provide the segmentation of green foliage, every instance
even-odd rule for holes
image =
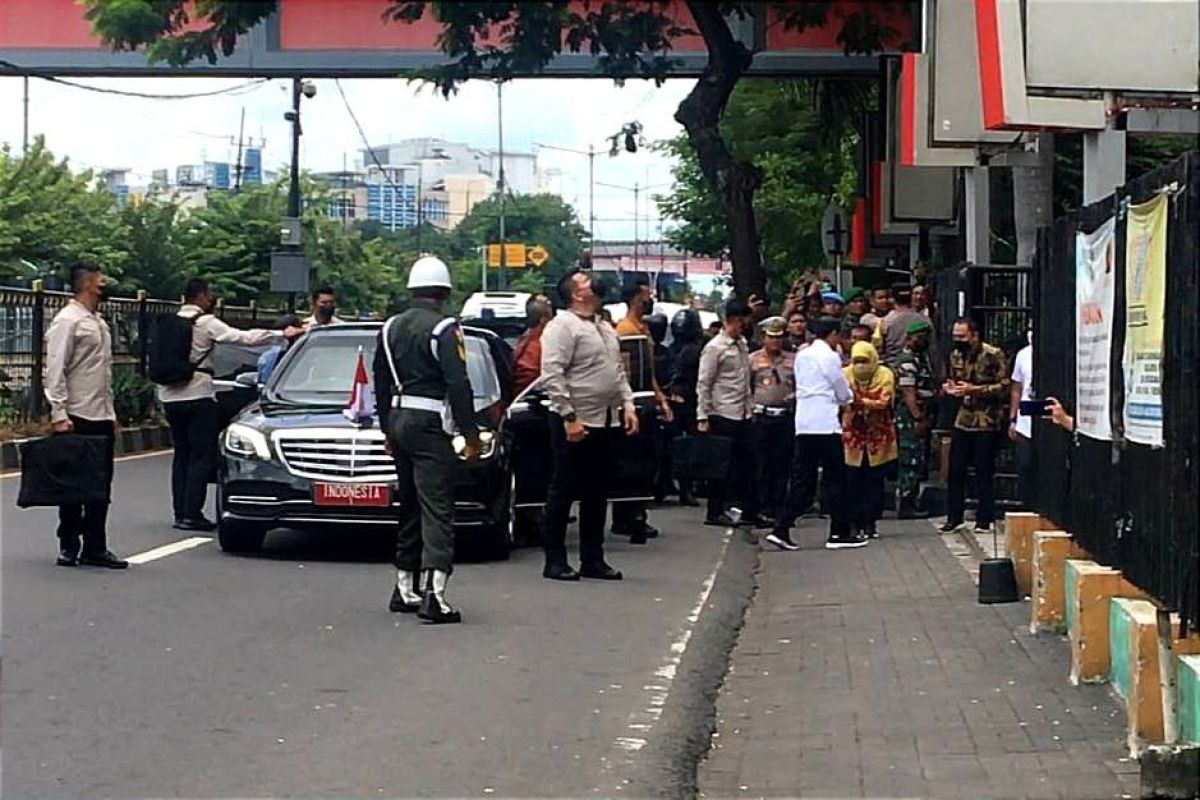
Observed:
[[[819,230],[821,216],[831,197],[847,205],[854,188],[853,132],[846,114],[840,126],[826,123],[819,111],[820,88],[811,82],[744,80],[735,88],[722,122],[722,132],[737,158],[744,159],[761,169],[764,180],[754,199],[768,274],[780,282],[825,261]],[[685,137],[678,137],[659,146],[676,157],[674,191],[655,198],[663,215],[680,223],[667,233],[668,241],[686,250],[716,257],[732,244],[719,199],[710,188]]]
[[[118,368],[113,371],[113,396],[116,415],[122,425],[133,425],[149,421],[154,416],[156,391],[155,385],[132,368]]]
[[[506,237],[509,242],[520,242],[530,246],[539,245],[548,250],[549,258],[541,269],[550,280],[555,280],[578,262],[584,248],[583,244],[587,231],[578,221],[574,208],[555,194],[508,196],[505,201]],[[495,196],[477,204],[454,231],[461,248],[453,254],[457,257],[473,257],[478,265],[479,258],[474,249],[481,244],[499,242],[499,198]],[[519,274],[528,270],[515,270]]]
[[[73,173],[65,160],[57,161],[38,136],[23,157],[0,148],[0,277],[36,277],[21,262],[26,261],[45,268],[45,273],[52,274],[74,261],[84,261],[102,266],[113,277],[120,279],[129,255],[121,244],[120,225],[115,196],[109,192],[95,187],[92,172]]]

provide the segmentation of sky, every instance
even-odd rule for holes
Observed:
[[[157,100],[102,94],[31,78],[30,83],[29,136],[44,135],[51,150],[80,168],[129,168],[145,183],[152,170],[208,161],[235,161],[240,113],[245,109],[245,137],[265,142],[264,168],[284,169],[290,157],[290,124],[283,117],[290,104],[290,81],[273,80],[232,95],[192,99]],[[503,96],[505,150],[538,151],[540,168],[563,171],[549,186],[571,203],[586,226],[588,215],[588,158],[536,147],[539,143],[587,151],[589,143],[602,153],[595,161],[595,181],[630,189],[595,186],[596,236],[602,239],[634,238],[634,182],[654,193],[670,190],[670,160],[646,149],[609,158],[607,137],[634,119],[642,124],[647,141],[668,139],[682,132],[672,114],[695,82],[678,78],[659,87],[648,81],[629,81],[623,88],[603,79],[526,79],[505,84]],[[349,103],[372,145],[410,137],[431,136],[491,149],[497,146],[497,102],[494,84],[470,82],[448,100],[426,86],[397,79],[342,80]],[[354,165],[363,143],[332,80],[316,80],[317,95],[302,105],[301,168],[313,171],[331,171]],[[129,79],[75,79],[87,85],[150,94],[188,94],[246,85],[244,80],[184,77]],[[0,77],[0,142],[19,149],[22,138],[22,79]],[[644,192],[638,215],[639,239],[657,239],[661,223],[654,203],[646,204]]]

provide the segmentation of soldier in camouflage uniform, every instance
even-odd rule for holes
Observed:
[[[928,516],[916,506],[922,482],[927,475],[926,443],[934,417],[933,408],[936,395],[933,372],[928,353],[929,343],[932,327],[929,322],[917,321],[907,325],[905,346],[897,358],[896,426],[899,446],[899,458],[897,494],[898,519],[916,519]]]

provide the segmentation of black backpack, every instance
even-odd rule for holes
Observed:
[[[160,385],[169,386],[189,383],[198,367],[191,362],[192,342],[195,322],[204,314],[186,317],[175,314],[158,315],[152,322],[147,350],[149,380]]]

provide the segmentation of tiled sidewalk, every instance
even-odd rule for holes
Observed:
[[[1028,634],[1029,604],[979,606],[971,576],[927,522],[883,522],[881,539],[860,550],[825,551],[818,521],[804,521],[799,553],[763,552],[757,591],[717,705],[718,733],[698,775],[703,797],[801,796],[805,797],[1114,798],[1137,795],[1139,769],[1124,747],[1124,714],[1103,686],[1072,687],[1067,683],[1068,653],[1064,640],[1050,634]]]

